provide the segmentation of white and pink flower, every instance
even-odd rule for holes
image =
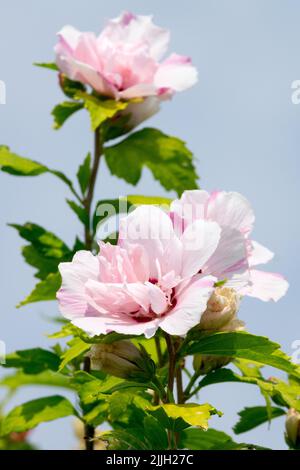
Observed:
[[[166,332],[173,335],[184,335],[193,327],[199,323],[202,313],[206,310],[207,303],[213,292],[215,283],[219,278],[219,273],[226,272],[236,266],[245,266],[247,259],[244,237],[239,231],[229,228],[221,228],[215,221],[197,220],[189,225],[180,235],[176,234],[170,216],[156,206],[140,206],[120,222],[120,234],[118,246],[114,246],[100,242],[100,254],[96,256],[86,251],[81,251],[76,254],[72,262],[59,264],[63,282],[58,297],[61,313],[75,325],[92,335],[106,334],[112,331],[125,334],[142,334],[151,338],[159,327]],[[220,245],[226,247],[226,251],[216,258]]]
[[[56,62],[60,70],[70,78],[91,86],[99,94],[118,100],[128,100],[139,97],[145,99],[143,105],[139,104],[136,111],[146,118],[158,111],[160,101],[170,97],[176,92],[184,90],[194,85],[197,80],[197,70],[192,66],[190,58],[173,53],[166,59],[160,62],[167,50],[170,37],[170,32],[153,24],[151,16],[138,16],[125,11],[120,17],[110,20],[99,36],[91,32],[81,32],[71,26],[64,26],[58,34],[59,41],[55,47]]]

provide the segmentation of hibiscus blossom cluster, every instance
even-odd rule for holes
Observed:
[[[86,251],[77,252],[72,262],[59,264],[63,285],[57,294],[62,314],[74,324],[92,336],[109,333],[114,331],[123,334],[153,336],[159,328],[171,335],[183,336],[202,321],[203,328],[213,320],[215,314],[218,324],[222,329],[222,317],[227,323],[234,321],[239,299],[246,295],[265,300],[277,300],[284,295],[288,287],[287,282],[281,275],[257,270],[256,265],[266,263],[274,254],[250,237],[254,222],[254,213],[249,203],[242,195],[232,192],[208,192],[200,190],[185,191],[180,199],[173,201],[168,213],[156,206],[140,206],[120,221],[118,242],[116,246],[99,241],[99,255]]]

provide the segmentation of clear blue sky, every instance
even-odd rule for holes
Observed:
[[[101,2],[94,0],[87,2],[36,0],[19,1],[11,0],[1,4],[0,53],[0,79],[7,84],[7,105],[0,105],[0,144],[9,145],[14,151],[74,175],[80,162],[91,147],[88,118],[83,112],[72,118],[60,132],[52,131],[50,111],[63,98],[56,84],[55,74],[32,66],[33,61],[52,61],[56,33],[66,22],[80,29],[100,31],[106,19],[117,16],[124,8],[140,14],[154,14],[156,23],[172,30],[171,51],[190,55],[199,71],[199,84],[163,106],[161,113],[146,123],[185,140],[197,158],[197,165],[203,188],[234,190],[244,193],[252,203],[256,213],[255,237],[277,254],[269,269],[281,272],[289,279],[291,286],[287,296],[277,304],[266,304],[252,299],[243,301],[240,314],[251,332],[266,335],[283,344],[284,349],[291,355],[291,342],[300,338],[298,296],[298,269],[300,233],[299,214],[299,173],[300,107],[291,103],[291,82],[300,78],[299,29],[300,3],[296,0],[188,0],[181,2],[152,0],[147,2],[139,0]],[[1,242],[1,290],[0,339],[5,340],[8,350],[49,345],[45,335],[55,328],[45,319],[58,314],[56,303],[35,304],[16,311],[15,306],[34,286],[33,272],[22,260],[20,253],[22,242],[15,232],[6,226],[7,222],[23,223],[29,220],[43,225],[71,243],[79,225],[63,201],[68,195],[64,186],[49,176],[23,179],[0,174],[1,207],[0,218]],[[209,388],[201,400],[208,400],[225,413],[222,419],[214,419],[215,426],[228,432],[237,419],[236,413],[244,407],[263,403],[258,391],[250,386],[225,384]],[[146,170],[138,187],[134,188],[110,176],[103,163],[95,194],[102,198],[134,193],[147,194],[165,194]],[[74,445],[70,419],[40,426],[31,439],[44,449],[62,449]],[[274,421],[269,432],[265,426],[241,436],[241,440],[255,442],[275,448],[284,448],[283,421],[280,417]],[[30,398],[50,394],[49,390],[28,389],[14,397],[14,404]]]

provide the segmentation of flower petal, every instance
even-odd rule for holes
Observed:
[[[159,325],[163,330],[169,334],[182,336],[186,334],[188,331],[199,323],[202,314],[206,309],[207,303],[214,289],[214,283],[216,279],[210,276],[207,276],[187,286],[181,293],[177,299],[177,304],[170,313],[163,318]]]
[[[251,248],[250,255],[248,258],[249,266],[255,266],[260,264],[264,264],[268,262],[274,257],[274,253],[270,251],[270,250],[259,243],[255,241],[251,241]]]
[[[244,290],[242,294],[257,298],[264,301],[271,301],[269,300],[277,301],[286,294],[289,286],[288,282],[280,274],[267,272],[256,270],[251,270],[250,272],[252,285]]]
[[[144,334],[146,338],[151,338],[157,330],[159,321],[157,320],[139,323],[124,315],[123,317],[113,318],[109,316],[93,317],[82,317],[73,319],[72,323],[79,328],[80,328],[92,336],[103,334],[107,334],[113,331],[123,334],[136,335]]]
[[[88,303],[85,288],[85,283],[90,279],[96,280],[99,275],[99,263],[97,258],[87,251],[78,251],[71,262],[60,263],[59,268],[62,278],[62,285],[57,294],[57,298],[59,301],[60,311],[66,318],[71,319],[78,316],[83,315],[87,312],[92,313],[95,311]]]
[[[180,56],[176,54],[172,54],[168,59],[159,66],[154,78],[154,83],[157,88],[169,88],[175,91],[182,91],[191,87],[197,82],[197,71],[195,67],[191,65],[191,61],[188,57]]]
[[[201,271],[204,273],[215,275],[220,281],[226,278],[230,278],[235,274],[244,272],[248,267],[246,244],[245,237],[238,230],[228,227],[222,227],[219,244],[218,244],[217,248]]]
[[[240,194],[235,192],[223,192],[218,192],[212,193],[208,204],[207,213],[207,218],[217,221],[220,226],[227,226],[239,230],[245,234],[249,233],[252,230],[255,218],[252,208],[246,198]]]
[[[195,275],[203,268],[205,264],[215,251],[219,243],[220,239],[221,229],[217,223],[203,220],[198,220],[189,225],[182,235],[181,240],[183,246],[182,265],[182,272],[181,274],[183,278]]]

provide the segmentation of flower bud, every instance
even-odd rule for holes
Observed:
[[[300,413],[295,410],[296,409],[291,408],[288,412],[287,414],[285,426],[286,428],[286,438],[287,442],[291,447],[295,448],[299,448],[300,446]]]
[[[231,357],[206,355],[202,355],[198,354],[194,356],[193,363],[194,370],[200,374],[198,375],[205,375],[214,370],[222,367],[227,365],[227,364],[231,362]]]
[[[239,305],[239,296],[232,288],[217,287],[208,301],[207,308],[201,318],[200,323],[198,328],[202,331],[210,332],[223,331],[240,331],[244,330],[245,324],[236,318]],[[193,365],[194,369],[201,375],[205,375],[214,370],[225,366],[231,362],[232,358],[227,356],[218,356],[198,354],[194,356]]]
[[[111,375],[118,377],[127,379],[130,378],[138,378],[142,373],[146,371],[143,366],[145,363],[145,358],[142,351],[141,351],[128,340],[123,340],[108,344],[97,344],[93,345],[89,353],[90,361],[91,359],[91,368],[95,370],[101,370]]]
[[[199,329],[204,330],[208,330],[229,331],[233,331],[230,327],[231,322],[235,319],[239,306],[239,296],[233,289],[224,287],[216,287],[207,304],[207,308],[200,319]]]

